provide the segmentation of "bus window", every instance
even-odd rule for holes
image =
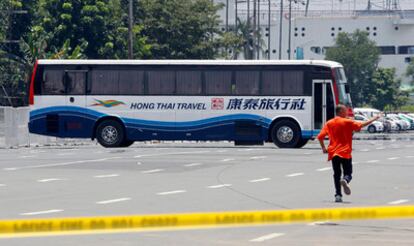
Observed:
[[[177,86],[177,94],[188,95],[196,95],[201,94],[202,90],[202,82],[201,71],[177,71],[177,82],[176,80]]]
[[[148,71],[148,90],[149,94],[154,95],[165,95],[174,94],[175,92],[175,71],[167,71],[160,70],[156,71]]]
[[[206,89],[206,93],[209,95],[230,95],[231,93],[231,79],[232,75],[231,71],[206,71],[205,73]]]
[[[115,95],[119,94],[118,88],[119,74],[117,70],[92,70],[91,73],[91,78],[92,82],[90,88],[90,94],[95,95]]]
[[[63,70],[52,70],[46,69],[43,74],[43,82],[41,88],[41,94],[46,95],[61,95],[65,93],[65,89],[63,81],[64,74]]]
[[[284,95],[288,95],[297,96],[304,95],[304,75],[303,71],[284,71],[283,74],[283,93]]]
[[[260,72],[258,71],[236,71],[235,76],[235,94],[238,95],[258,95],[259,93],[259,86]]]
[[[262,74],[262,87],[263,93],[261,94],[268,95],[282,95],[282,72],[280,71],[263,71]]]
[[[82,71],[68,71],[67,74],[66,79],[67,79],[66,83],[67,87],[67,94],[70,95],[84,95],[86,90],[86,72]]]
[[[144,94],[144,71],[138,71],[120,70],[119,73],[119,94],[122,95],[140,95]]]

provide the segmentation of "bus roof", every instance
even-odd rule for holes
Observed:
[[[341,64],[336,62],[323,60],[38,60],[38,64],[43,65],[314,65],[328,67],[342,67]]]

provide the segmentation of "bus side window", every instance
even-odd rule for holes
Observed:
[[[177,76],[176,86],[177,86],[176,90],[177,94],[186,95],[200,95],[202,91],[202,80],[201,71],[177,71],[176,77]]]
[[[299,96],[304,95],[304,72],[302,71],[284,71],[283,74],[283,94],[286,95],[295,96]]]
[[[91,79],[90,94],[95,95],[118,95],[119,93],[118,85],[119,83],[119,72],[116,70],[92,70],[91,73]]]
[[[280,71],[263,71],[262,74],[262,87],[263,95],[282,95],[282,72]]]
[[[235,91],[234,91],[236,95],[258,95],[259,93],[259,88],[260,72],[258,71],[236,71],[235,74]]]
[[[205,72],[206,94],[209,95],[231,95],[232,89],[232,72],[230,71],[207,71]]]
[[[86,75],[87,73],[83,71],[70,71],[66,72],[66,78],[67,94],[70,95],[85,95],[86,89]]]
[[[43,74],[43,81],[41,84],[41,93],[44,95],[61,95],[65,93],[65,88],[63,80],[64,74],[63,70],[53,70],[45,69],[44,73]]]
[[[126,70],[120,70],[119,73],[119,93],[122,95],[143,95],[144,93],[144,71]]]
[[[156,71],[148,71],[148,91],[150,95],[173,95],[175,92],[175,71],[171,71],[160,70]]]

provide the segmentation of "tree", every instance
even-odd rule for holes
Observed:
[[[414,86],[414,56],[413,58],[412,56],[411,61],[407,68],[406,72],[406,76],[410,78],[410,82],[411,86]]]
[[[350,84],[352,101],[356,105],[369,104],[369,95],[371,91],[375,90],[374,84],[371,81],[372,76],[378,65],[380,58],[380,54],[379,50],[376,46],[375,42],[369,39],[367,32],[358,30],[352,33],[339,33],[335,43],[334,47],[328,49],[326,55],[326,59],[336,61],[343,65]]]
[[[401,80],[396,78],[396,72],[395,68],[378,68],[373,74],[372,81],[373,87],[376,89],[369,95],[371,103],[370,104],[374,107],[382,110],[387,107],[388,108],[398,108],[406,104],[408,100],[408,93],[400,90]]]
[[[158,59],[212,59],[218,56],[219,52],[219,46],[218,39],[220,35],[219,25],[220,21],[217,12],[222,6],[210,0],[140,0],[137,13],[137,18],[143,26],[142,34],[148,37],[148,41],[152,46],[151,51],[152,55],[151,58]]]
[[[239,53],[243,50],[244,42],[244,41],[243,37],[233,32],[226,32],[224,33],[223,33],[219,40],[220,46],[222,47],[220,57],[222,57],[226,59],[237,59]]]

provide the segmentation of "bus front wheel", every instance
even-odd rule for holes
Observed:
[[[297,148],[301,138],[301,134],[299,126],[295,123],[290,120],[281,120],[274,125],[271,131],[271,135],[273,143],[278,147],[281,148]]]
[[[113,147],[120,147],[123,145],[125,136],[124,129],[122,125],[118,121],[109,119],[101,122],[97,127],[96,133],[96,137],[99,143],[103,146],[108,148]]]

